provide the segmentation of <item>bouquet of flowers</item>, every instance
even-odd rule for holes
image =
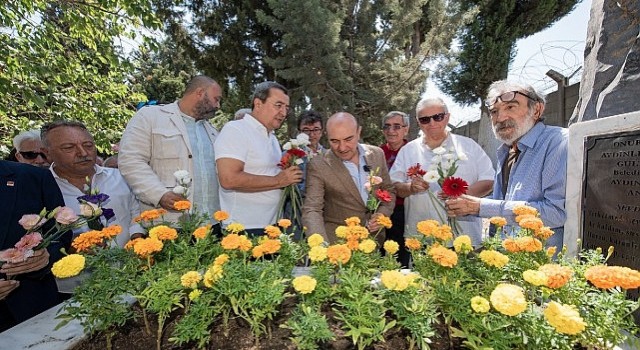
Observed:
[[[91,184],[91,179],[87,176],[83,191],[86,195],[76,197],[80,204],[80,215],[86,218],[92,218],[86,222],[88,227],[93,230],[101,230],[115,215],[113,210],[109,208],[105,208],[101,205],[108,202],[109,198],[108,194],[100,193],[99,188],[93,188]],[[101,217],[105,218],[103,223]]]
[[[302,196],[298,184],[291,184],[284,188],[281,196],[277,218],[278,220],[287,217],[286,209],[289,205],[291,209],[289,216],[291,220],[299,227],[301,227],[301,220],[300,216],[302,203]],[[308,134],[301,133],[297,137],[284,144],[283,148],[285,151],[278,165],[283,170],[293,166],[298,166],[304,163],[304,160],[307,155],[305,149],[309,144]]]
[[[391,197],[390,193],[386,190],[380,188],[376,188],[376,186],[380,185],[383,181],[381,177],[376,175],[380,169],[375,169],[370,172],[368,181],[364,185],[364,186],[368,193],[368,198],[366,204],[367,209],[371,214],[375,213],[382,202],[391,202]]]

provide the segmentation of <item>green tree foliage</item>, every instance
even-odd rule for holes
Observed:
[[[462,0],[461,4],[463,8],[479,6],[480,11],[476,19],[462,27],[458,38],[460,46],[439,65],[436,75],[436,81],[441,89],[459,103],[469,105],[477,102],[483,98],[490,84],[494,81],[507,78],[508,68],[515,54],[515,45],[517,40],[542,31],[573,10],[575,6],[581,0]]]
[[[125,44],[134,37],[134,28],[141,26],[156,27],[160,24],[155,18],[150,1],[129,0],[119,1],[76,1],[16,0],[5,3],[0,9],[0,98],[3,102],[0,106],[0,141],[5,147],[10,145],[11,138],[21,130],[38,127],[45,122],[57,119],[76,119],[85,122],[94,134],[101,152],[108,152],[110,142],[116,141],[133,111],[133,102],[142,98],[133,96],[125,81],[132,67],[124,57]]]

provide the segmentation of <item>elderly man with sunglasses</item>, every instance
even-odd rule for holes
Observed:
[[[442,221],[446,221],[446,214],[442,200],[433,197],[437,195],[442,198],[441,189],[437,182],[430,183],[424,180],[422,176],[412,175],[408,168],[418,165],[426,172],[438,165],[433,163],[433,158],[443,150],[459,158],[454,176],[465,180],[469,185],[467,193],[480,197],[487,195],[491,191],[494,175],[494,171],[490,159],[479,145],[471,139],[463,136],[453,134],[446,129],[450,115],[446,106],[441,98],[427,98],[418,102],[416,109],[416,117],[424,136],[406,144],[399,152],[391,170],[390,175],[398,195],[405,198],[405,226],[404,237],[417,236],[417,223],[424,220],[431,219]],[[482,241],[482,220],[477,217],[468,217],[457,220],[460,230],[471,237],[473,246],[479,246]]]
[[[497,150],[498,163],[492,198],[480,198],[472,196],[465,196],[447,201],[448,215],[457,217],[465,215],[477,215],[483,217],[501,216],[506,218],[509,226],[505,227],[505,232],[510,233],[515,225],[512,209],[518,205],[526,204],[537,209],[545,225],[551,227],[555,233],[547,242],[547,246],[555,246],[561,249],[563,242],[563,227],[566,219],[565,198],[568,129],[546,125],[541,121],[546,101],[531,86],[507,81],[497,81],[490,86],[486,101],[488,107],[495,137],[504,143]]]
[[[14,147],[16,150],[16,158],[18,162],[32,165],[44,168],[48,168],[50,164],[46,156],[42,151],[42,144],[39,130],[28,130],[20,133],[14,137],[13,142]]]

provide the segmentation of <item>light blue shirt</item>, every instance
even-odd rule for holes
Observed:
[[[211,214],[220,209],[219,190],[214,150],[210,137],[205,126],[206,120],[196,120],[189,116],[183,114],[182,119],[184,120],[191,146],[193,165],[192,184],[188,191],[193,191],[193,204],[196,211],[202,213]]]
[[[358,143],[359,162],[359,166],[352,162],[343,160],[343,163],[348,171],[358,190],[364,203],[367,203],[368,196],[368,192],[363,185],[369,180],[370,171],[375,169],[369,169],[369,171],[365,171],[366,161],[364,156],[365,152],[364,148]]]
[[[479,215],[485,217],[501,216],[507,219],[509,227],[505,227],[505,232],[510,232],[515,223],[515,217],[511,210],[516,206],[526,204],[537,209],[544,224],[554,229],[555,235],[549,240],[548,244],[559,239],[561,245],[564,225],[566,220],[565,199],[568,135],[567,129],[543,124],[538,121],[518,142],[518,148],[521,152],[516,162],[511,169],[510,178],[506,194],[502,194],[502,165],[506,159],[510,146],[502,144],[498,149],[497,154],[498,164],[494,184],[492,199],[486,198],[481,199]]]

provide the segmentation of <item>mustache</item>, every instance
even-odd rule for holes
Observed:
[[[496,123],[494,126],[494,130],[500,130],[504,128],[510,127],[515,128],[517,125],[515,121],[509,119],[504,121]]]

